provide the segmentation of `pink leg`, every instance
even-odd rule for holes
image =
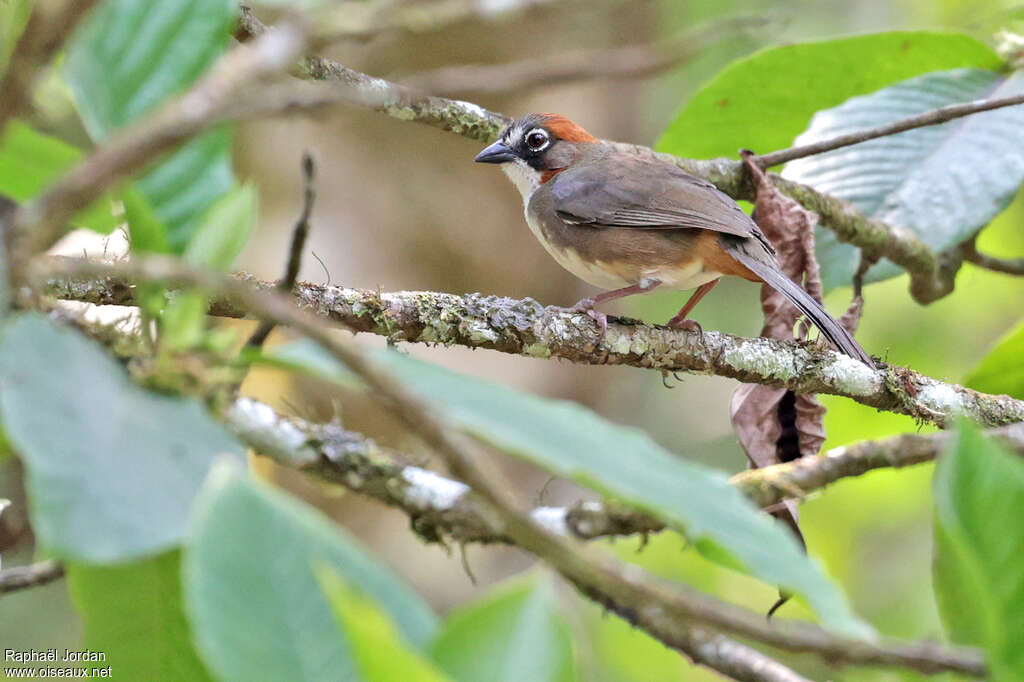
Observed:
[[[660,280],[647,277],[637,284],[614,290],[601,293],[593,297],[589,297],[579,301],[574,305],[568,308],[549,306],[550,309],[563,312],[584,312],[597,322],[601,330],[602,338],[607,329],[607,315],[593,309],[598,304],[631,295],[648,292],[660,285]]]
[[[689,329],[695,326],[702,334],[702,330],[699,324],[691,320],[687,320],[687,316],[705,295],[719,282],[717,278],[698,287],[691,297],[675,316],[668,321],[667,326],[674,329]]]

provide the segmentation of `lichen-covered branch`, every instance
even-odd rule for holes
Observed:
[[[272,109],[309,108],[343,102],[372,109],[398,119],[423,123],[482,142],[492,140],[511,119],[485,109],[473,103],[427,95],[404,86],[358,72],[330,59],[314,56],[303,59],[301,68],[304,75],[313,80],[331,82],[319,87],[304,87],[300,82],[269,89],[269,93],[257,93],[256,98],[277,102]],[[243,13],[241,28],[254,37],[261,37],[279,29],[265,27],[250,10]],[[239,111],[271,108],[256,102],[246,102],[236,106]]]
[[[301,283],[294,288],[300,305],[353,331],[372,333],[406,341],[483,348],[533,357],[567,359],[581,364],[618,365],[716,375],[745,382],[788,388],[800,393],[821,393],[847,397],[866,405],[911,416],[943,427],[960,415],[990,428],[1024,420],[1024,402],[1005,396],[990,395],[934,379],[894,364],[875,371],[850,358],[813,345],[767,339],[740,337],[708,330],[700,334],[649,325],[633,320],[611,318],[603,338],[595,322],[587,315],[548,310],[532,299],[515,299],[475,294],[461,295],[433,292],[381,292]],[[133,303],[132,284],[118,277],[87,277],[45,276],[42,291],[58,298],[96,303],[129,305]],[[211,314],[238,317],[245,311],[229,300],[213,300]],[[276,285],[241,276],[244,281],[264,290]],[[56,275],[63,267],[75,271],[75,264],[50,261]]]
[[[338,423],[321,424],[279,414],[272,407],[250,398],[239,398],[225,413],[225,421],[248,446],[285,466],[298,469],[400,509],[410,516],[413,528],[428,541],[452,540],[457,542],[504,543],[510,542],[499,520],[486,514],[486,508],[465,484],[417,466],[403,464],[401,456],[383,448],[361,434],[346,430]],[[788,498],[803,496],[844,478],[858,476],[874,469],[903,467],[933,460],[950,442],[951,434],[940,433],[924,435],[904,435],[835,448],[820,457],[805,457],[792,462],[741,472],[733,477],[731,482],[761,507],[768,507]],[[583,501],[567,507],[539,506],[529,512],[532,519],[554,533],[586,540],[602,537],[642,534],[664,530],[664,523],[617,503]],[[1013,451],[1024,454],[1024,423],[991,430],[987,434]]]
[[[788,498],[804,495],[842,479],[861,475],[869,471],[882,468],[900,468],[933,460],[951,444],[954,434],[947,432],[929,434],[906,434],[880,440],[866,441],[835,448],[818,457],[805,457],[790,462],[742,472],[733,476],[731,482],[762,507],[768,507]],[[1024,422],[988,430],[987,435],[1011,451],[1024,455]]]
[[[298,469],[400,509],[410,516],[412,526],[421,537],[432,542],[451,540],[462,543],[509,543],[502,524],[464,484],[423,468],[401,463],[401,457],[360,434],[346,430],[338,423],[320,424],[279,414],[268,405],[249,398],[240,398],[227,409],[224,415],[226,424],[254,450],[270,457],[282,465]],[[583,539],[660,531],[665,527],[663,523],[620,505],[595,502],[581,502],[571,507],[537,507],[530,514],[535,520],[554,532]]]

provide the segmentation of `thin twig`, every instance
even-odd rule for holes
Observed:
[[[74,29],[98,0],[66,0],[58,10],[48,10],[49,4],[41,2],[35,4],[25,29],[9,60],[6,71],[0,84],[0,134],[10,119],[22,113],[30,104],[33,85],[39,72],[46,67]]]
[[[303,154],[302,164],[303,184],[304,189],[302,209],[293,229],[288,258],[284,275],[276,287],[282,292],[289,293],[293,290],[299,273],[304,249],[310,228],[310,219],[316,196],[315,179],[315,162],[308,151]],[[273,323],[262,321],[247,342],[247,346],[253,348],[261,348],[274,327]]]
[[[964,260],[982,268],[1006,274],[1017,275],[1024,275],[1024,258],[1008,259],[995,257],[980,253],[977,249],[975,237],[962,244],[960,248],[960,254]]]
[[[483,454],[480,444],[447,427],[422,400],[410,394],[368,358],[351,339],[335,333],[317,316],[294,306],[293,300],[275,291],[261,291],[244,282],[216,272],[193,268],[173,259],[152,257],[108,266],[80,263],[78,273],[99,276],[115,275],[141,281],[199,288],[234,301],[259,319],[288,325],[321,346],[369,386],[406,426],[442,456],[456,476],[470,486],[499,517],[513,543],[545,560],[583,593],[673,647],[692,655],[689,650],[695,627],[708,626],[788,650],[812,652],[834,663],[904,666],[923,672],[953,671],[984,676],[985,665],[977,650],[949,649],[930,643],[872,642],[840,637],[814,625],[792,621],[768,623],[762,615],[654,576],[635,566],[628,566],[606,555],[593,553],[584,544],[554,535],[520,512],[505,490],[492,484],[482,470]]]
[[[1024,104],[1024,94],[1003,98],[980,100],[959,104],[945,106],[890,123],[848,133],[810,144],[791,147],[755,157],[755,161],[764,168],[780,165],[796,159],[823,153],[844,147],[922,127],[937,125],[962,117],[995,109]]]
[[[511,92],[520,94],[532,88],[589,80],[633,79],[652,76],[686,63],[698,54],[726,38],[735,37],[738,33],[763,27],[769,20],[763,16],[740,16],[725,19],[694,27],[672,38],[649,44],[609,48],[579,50],[499,64],[478,64],[451,66],[414,74],[399,80],[402,85],[426,92],[454,96]]]
[[[0,571],[0,595],[28,588],[44,585],[59,579],[65,575],[64,567],[56,560],[51,559],[32,564],[11,568]]]
[[[317,26],[314,42],[318,45],[347,40],[365,41],[387,32],[421,33],[439,30],[456,23],[473,20],[486,21],[508,20],[518,13],[536,7],[555,4],[560,0],[505,0],[493,3],[484,3],[477,0],[431,0],[426,2],[398,3],[336,2],[329,7],[321,9],[314,14]],[[243,11],[251,16],[253,10],[243,5]]]
[[[383,292],[298,283],[293,292],[302,306],[353,331],[389,336],[400,332],[402,341],[483,348],[530,357],[560,358],[583,364],[616,365],[714,375],[793,390],[798,393],[818,393],[843,396],[868,406],[908,415],[943,427],[960,415],[990,428],[1024,420],[1024,402],[1005,396],[986,394],[935,379],[893,364],[875,371],[854,360],[814,344],[761,338],[748,338],[707,330],[702,335],[650,325],[634,320],[610,317],[604,335],[587,315],[548,310],[533,300],[471,294],[461,296],[437,292]],[[50,259],[39,267],[47,276],[38,283],[40,292],[57,298],[101,304],[134,305],[134,282],[119,276],[123,271]],[[243,317],[246,311],[229,299],[212,299],[210,314],[229,317]],[[277,286],[242,274],[239,278],[264,290]],[[103,277],[86,276],[87,269]]]

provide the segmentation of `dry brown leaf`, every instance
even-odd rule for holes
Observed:
[[[794,395],[787,390],[744,384],[734,394],[731,404],[731,418],[740,441],[754,467],[761,467],[818,453],[825,438],[823,422],[825,409],[813,395]],[[768,180],[764,172],[745,155],[745,159],[757,186],[754,218],[776,249],[778,261],[783,272],[797,282],[802,282],[806,290],[820,303],[822,288],[818,264],[814,255],[814,231],[818,218],[791,199],[778,192]],[[794,325],[800,317],[799,311],[784,296],[768,286],[762,286],[761,298],[765,321],[761,336],[780,339],[794,338]],[[802,324],[797,338],[805,338],[807,328]]]
[[[824,421],[825,409],[814,395],[796,395],[791,391],[759,385],[743,384],[734,393],[731,403],[731,419],[738,438],[754,469],[818,453],[825,439]],[[818,217],[777,191],[760,168],[743,155],[757,186],[754,218],[776,249],[778,261],[783,272],[795,281],[802,282],[805,289],[820,303],[822,288],[818,264],[814,255],[814,231]],[[781,294],[765,284],[760,293],[765,322],[761,334],[767,338],[789,339],[794,337],[794,327],[801,313]],[[768,511],[789,526],[799,541],[804,544],[795,502],[789,500]],[[797,331],[797,338],[805,339],[809,327],[804,322]],[[772,609],[778,608],[788,598],[784,594]]]

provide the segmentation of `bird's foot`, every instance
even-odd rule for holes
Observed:
[[[678,320],[674,318],[667,323],[667,325],[670,329],[683,330],[698,333],[702,344],[704,340],[702,326],[694,320],[690,319],[682,319]]]
[[[547,310],[555,312],[572,314],[579,313],[584,313],[593,319],[598,325],[600,332],[598,339],[598,343],[602,340],[607,330],[607,315],[594,309],[596,302],[593,298],[586,298],[579,301],[571,307],[548,306]]]
[[[676,380],[677,383],[682,383],[684,378],[680,376],[678,372],[665,369],[661,369],[662,382],[664,387],[668,389],[675,388],[669,381],[670,376]]]

